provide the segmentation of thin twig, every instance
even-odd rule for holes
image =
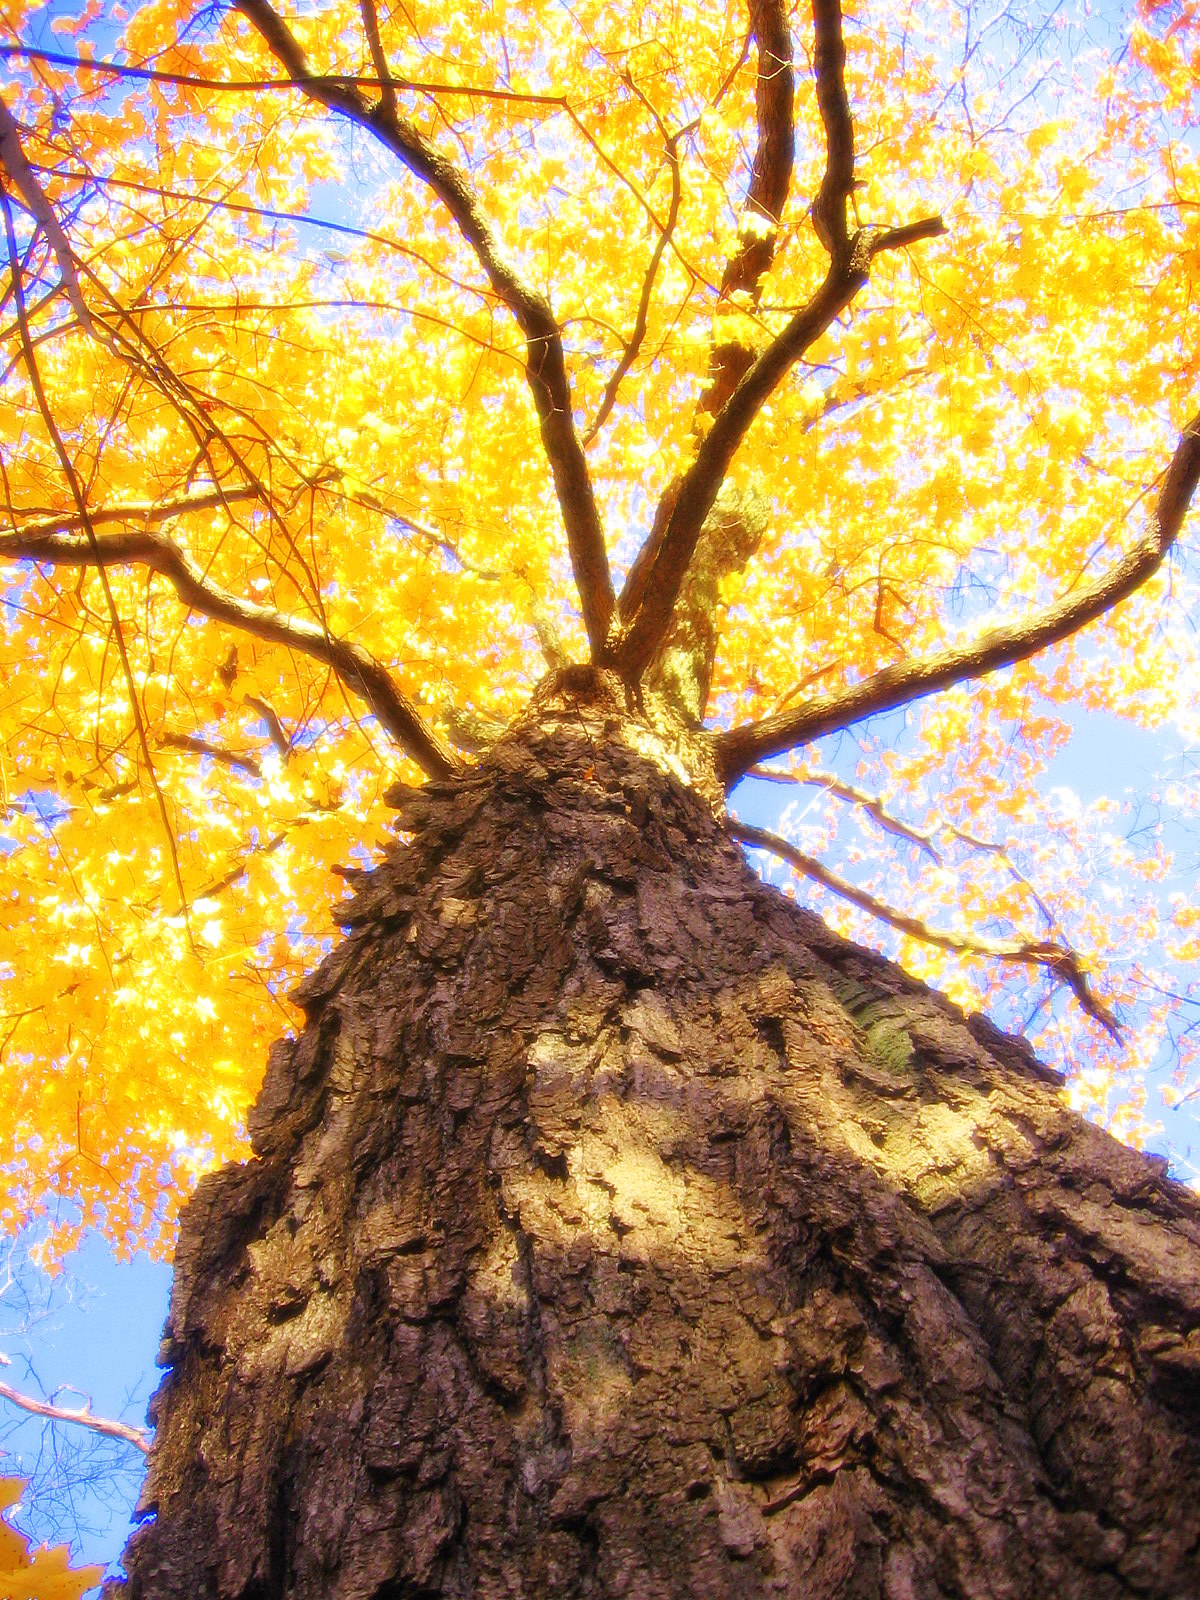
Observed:
[[[646,334],[649,308],[658,268],[677,223],[682,195],[678,149],[678,135],[668,135],[657,112],[633,81],[632,75],[627,75],[626,81],[631,89],[648,108],[658,124],[664,139],[664,149],[670,168],[672,191],[667,219],[660,232],[644,277],[634,326],[620,359],[606,386],[596,417],[583,436],[583,446],[587,446],[595,439],[611,412],[621,384],[639,353]]]
[[[1103,1026],[1118,1043],[1122,1042],[1119,1022],[1105,1003],[1095,995],[1079,955],[1068,946],[1051,940],[994,940],[943,932],[908,914],[899,911],[841,877],[779,835],[731,818],[728,824],[731,835],[743,843],[778,856],[803,875],[904,934],[947,951],[1041,968],[1069,987],[1086,1014]]]
[[[56,423],[43,386],[29,330],[21,266],[18,254],[10,201],[6,186],[0,181],[0,206],[3,210],[10,271],[19,333],[31,389],[74,499],[87,546],[97,568],[127,688],[138,740],[163,826],[180,901],[180,911],[190,938],[190,912],[175,838],[150,751],[141,706],[117,608],[106,571],[97,558],[98,538],[79,478]]]

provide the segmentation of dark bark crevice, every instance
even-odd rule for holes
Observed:
[[[185,1214],[145,1508],[155,1510],[130,1543],[128,1597],[649,1596],[958,1597],[1175,1598],[1200,1590],[1200,1417],[1186,1399],[1200,1379],[1200,1205],[1160,1169],[1070,1113],[1028,1049],[954,1007],[755,880],[704,796],[662,767],[655,729],[580,686],[577,697],[552,696],[465,779],[396,795],[405,834],[345,908],[351,935],[304,987],[309,1028],[274,1050],[253,1123],[258,1160],[205,1179]]]

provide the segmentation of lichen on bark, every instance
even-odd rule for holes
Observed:
[[[257,1159],[203,1180],[184,1214],[142,1525],[127,1551],[129,1600],[392,1597],[916,1597],[1174,1597],[1200,1593],[1200,1204],[1152,1163],[1071,1114],[1032,1052],[850,944],[751,874],[705,791],[654,757],[661,732],[608,698],[554,693],[462,779],[395,794],[401,836],[342,911],[349,937],[303,986],[307,1028],[275,1047],[251,1124]]]

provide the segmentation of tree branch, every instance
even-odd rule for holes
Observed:
[[[722,299],[742,290],[756,297],[761,277],[770,265],[774,252],[776,233],[787,197],[794,163],[794,78],[791,37],[784,0],[750,0],[751,35],[757,47],[758,65],[755,94],[758,138],[746,200],[746,210],[768,226],[742,226],[738,251],[727,264],[721,284]]]
[[[1120,1026],[1110,1008],[1094,994],[1079,956],[1068,946],[1052,941],[991,940],[942,932],[912,916],[898,911],[868,892],[853,885],[780,836],[731,818],[727,824],[733,837],[743,843],[775,854],[803,875],[904,934],[953,953],[973,955],[1040,968],[1070,988],[1084,1012],[1101,1024],[1119,1044],[1121,1042]]]
[[[78,521],[84,532],[80,542],[95,557],[98,538],[87,502],[87,493],[54,416],[41,377],[29,326],[21,267],[8,191],[0,180],[0,199],[19,339],[33,398],[76,506]],[[145,722],[119,616],[105,570],[100,569],[100,582],[128,695],[137,739],[162,824],[180,903],[180,912],[191,940],[190,912],[180,864],[176,840],[147,739]]]
[[[755,765],[744,776],[775,783],[818,788],[861,809],[881,830],[914,844],[933,861],[940,863],[941,857],[933,842],[934,832],[919,829],[888,811],[878,797],[827,772],[799,772],[783,771]]]
[[[811,211],[816,233],[835,262],[845,261],[851,251],[847,223],[847,206],[854,182],[854,151],[852,119],[844,81],[845,58],[840,0],[812,0],[815,39],[814,68],[818,104],[826,139],[826,169]]]
[[[817,293],[752,364],[718,414],[687,471],[678,482],[678,492],[656,552],[648,568],[639,568],[642,600],[616,651],[619,670],[627,682],[638,682],[665,639],[683,578],[690,564],[702,528],[739,445],[767,399],[791,367],[849,303],[867,278],[865,268],[851,267],[844,270],[833,266]],[[622,596],[622,612],[631,609]]]
[[[217,762],[234,770],[244,771],[256,778],[261,778],[261,765],[253,755],[228,749],[206,740],[199,736],[169,730],[160,735],[160,744],[165,747],[209,757]]]
[[[23,1393],[0,1381],[0,1397],[30,1414],[54,1421],[80,1425],[96,1433],[126,1442],[144,1454],[149,1453],[150,1443],[147,1431],[127,1424],[93,1415],[86,1406],[78,1409],[61,1407]]]
[[[755,360],[748,351],[739,353],[748,364],[725,401],[687,471],[669,487],[656,517],[654,546],[641,552],[629,576],[636,576],[638,603],[627,585],[618,605],[622,621],[629,619],[616,648],[616,665],[627,683],[636,684],[665,642],[682,582],[692,560],[702,528],[736,452],[763,405],[793,365],[847,307],[865,282],[876,254],[944,231],[940,218],[930,218],[896,229],[870,228],[848,235],[845,211],[853,185],[853,127],[844,82],[844,54],[839,0],[812,0],[815,34],[814,68],[818,101],[826,136],[826,169],[813,209],[814,222],[832,257],[825,280],[809,301]],[[723,394],[718,370],[713,385]]]
[[[524,282],[515,265],[507,258],[466,176],[436,150],[417,128],[383,103],[372,108],[355,85],[314,74],[290,28],[266,0],[234,0],[234,7],[252,23],[283,68],[308,97],[367,129],[443,202],[479,261],[492,288],[513,314],[526,340],[526,371],[567,534],[567,542],[593,659],[603,659],[615,600],[606,547],[583,449],[575,428],[561,332],[548,301]]]
[[[375,0],[360,0],[360,9],[373,63],[380,80],[380,108],[386,115],[393,116],[396,110],[395,87],[392,82],[382,42]]]
[[[91,333],[92,321],[89,309],[83,296],[71,249],[52,206],[41,187],[24,154],[19,135],[20,127],[4,102],[0,98],[0,162],[33,217],[43,230],[57,261],[64,291],[83,329]]]
[[[292,617],[227,592],[202,573],[173,540],[147,527],[115,534],[95,534],[92,539],[67,531],[45,531],[31,536],[22,531],[0,534],[0,557],[75,567],[144,565],[169,580],[183,604],[216,621],[227,623],[262,640],[295,649],[329,666],[350,689],[363,698],[388,734],[431,777],[446,778],[460,770],[459,760],[424,723],[414,704],[405,696],[376,657],[356,643],[332,636],[317,624],[305,618]]]
[[[262,697],[245,693],[243,700],[263,721],[267,728],[270,741],[284,763],[288,761],[292,753],[292,743],[287,734],[280,718],[269,701]]]
[[[898,662],[861,682],[819,698],[794,710],[715,735],[718,768],[728,789],[757,762],[846,727],[870,715],[904,705],[939,690],[1011,666],[1072,635],[1139,589],[1157,570],[1177,538],[1200,476],[1200,413],[1185,428],[1164,478],[1149,531],[1109,572],[1026,619],[986,630],[972,644],[945,650],[923,660]]]
[[[681,200],[681,185],[678,152],[678,135],[668,135],[657,113],[636,87],[630,74],[627,81],[651,111],[663,135],[665,151],[670,168],[672,192],[668,215],[652,254],[644,279],[633,330],[617,365],[607,384],[595,418],[582,439],[585,447],[595,439],[611,412],[621,384],[636,359],[645,337],[650,302],[658,269],[677,222]]]
[[[220,488],[170,502],[136,502],[88,511],[92,527],[118,523],[156,524],[188,513],[220,508],[260,497],[261,491],[257,486],[239,486],[231,488]],[[40,521],[22,523],[13,531],[22,538],[36,540],[52,535],[82,528],[83,524],[79,515],[57,515]]]
[[[337,88],[370,87],[382,91],[389,87],[421,94],[496,101],[568,109],[564,95],[398,77],[389,73],[386,78],[341,74],[307,74],[303,80],[285,77],[230,79],[208,78],[188,73],[163,70],[11,44],[0,45],[0,60],[16,59],[46,63],[80,75],[90,74],[134,81],[161,83],[220,92],[255,93],[309,88],[314,81]]]
[[[745,775],[771,782],[817,787],[859,808],[882,830],[916,845],[935,863],[942,864],[944,858],[936,842],[945,836],[958,841],[969,849],[992,856],[999,861],[1012,879],[1031,899],[1048,926],[1053,926],[1056,919],[1032,882],[1013,860],[1006,844],[972,834],[936,814],[933,826],[923,830],[888,811],[878,797],[823,770],[784,771],[755,765]]]

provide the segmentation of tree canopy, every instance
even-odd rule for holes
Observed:
[[[1145,819],[1042,795],[1038,783],[1081,707],[1196,736],[1195,562],[1182,537],[1199,469],[1200,7],[1178,0],[1101,21],[1067,8],[728,0],[727,5],[339,0],[45,7],[3,0],[0,111],[0,494],[3,925],[0,935],[1,1216],[14,1228],[58,1193],[124,1245],[164,1239],[196,1173],[237,1153],[269,1042],[295,1019],[288,990],[332,939],[339,868],[365,862],[388,820],[387,787],[456,773],[521,709],[546,671],[589,659],[709,730],[725,784],[766,763],[811,800],[790,863],[872,925],[897,935],[906,965],[1049,1040],[1083,1104],[1113,1101],[1115,1074],[1177,1047],[1179,1094],[1196,1083],[1188,968],[1200,955],[1200,904],[1166,892],[1168,852]],[[907,713],[899,742],[866,741],[854,782],[825,763],[820,740],[887,709]],[[1184,773],[1146,803],[1194,816],[1200,797]],[[1142,1108],[1117,1088],[1117,1127],[1136,1138]]]

